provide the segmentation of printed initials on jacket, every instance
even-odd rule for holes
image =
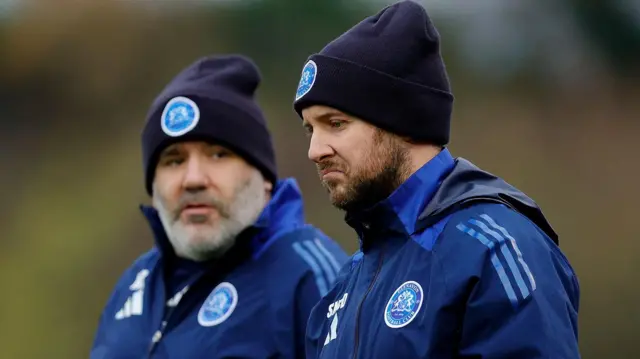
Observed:
[[[327,316],[328,319],[333,318],[330,325],[329,331],[325,340],[324,345],[326,345],[332,341],[336,339],[337,335],[338,317],[338,310],[342,309],[345,305],[348,297],[348,293],[345,293],[342,298],[335,302],[329,305]]]

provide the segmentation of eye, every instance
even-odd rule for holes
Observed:
[[[343,128],[345,124],[345,121],[336,119],[332,119],[329,123],[331,128],[338,129]]]
[[[232,154],[228,151],[222,150],[216,150],[212,152],[211,157],[213,157],[215,159],[220,159],[225,158],[230,156]]]
[[[173,157],[168,157],[163,159],[160,163],[162,166],[167,167],[173,167],[178,166],[184,162],[184,159],[180,157],[172,156]]]
[[[304,126],[305,133],[307,136],[311,136],[313,133],[313,127],[309,125],[304,125],[303,128]]]

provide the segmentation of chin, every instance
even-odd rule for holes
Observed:
[[[323,181],[323,186],[331,196],[334,196],[339,195],[345,192],[345,186],[343,182],[332,180],[334,181]]]
[[[212,246],[219,245],[221,241],[218,237],[217,231],[214,231],[209,228],[206,229],[202,229],[191,231],[189,238],[187,239],[187,243],[192,246]]]
[[[183,246],[183,252],[185,252],[186,256],[196,260],[204,260],[216,257],[222,252],[228,248],[228,244],[222,241],[218,240],[213,240],[209,237],[210,238],[195,238],[191,237]]]
[[[199,223],[188,223],[182,225],[184,229],[189,236],[194,237],[202,237],[215,236],[218,230],[218,225],[210,221]]]
[[[208,224],[188,224],[190,225],[183,226],[180,231],[175,231],[174,234],[177,240],[185,247],[194,248],[210,246],[217,244],[217,231]]]
[[[334,207],[336,207],[340,209],[344,209],[347,207],[346,200],[344,193],[343,193],[334,192],[330,193],[330,201]]]

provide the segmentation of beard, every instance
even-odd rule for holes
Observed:
[[[198,262],[220,257],[235,244],[236,238],[243,230],[255,223],[262,212],[267,201],[267,195],[264,190],[263,179],[259,172],[255,172],[249,179],[239,184],[235,189],[231,200],[226,202],[205,191],[191,192],[185,192],[174,207],[169,207],[167,199],[154,188],[153,202],[169,240],[177,256],[183,258],[193,260]],[[181,213],[185,204],[194,202],[201,203],[211,206],[218,212],[218,218],[213,221],[207,215],[190,215],[186,222],[181,220]]]
[[[365,158],[359,162],[357,167],[353,163],[348,172],[343,171],[346,179],[321,181],[323,185],[329,193],[332,204],[336,207],[347,212],[361,211],[369,208],[388,197],[408,178],[410,173],[408,149],[396,138],[382,130],[377,129],[371,146]],[[327,168],[334,168],[343,170],[345,166],[339,161],[333,159],[317,164],[319,172]]]

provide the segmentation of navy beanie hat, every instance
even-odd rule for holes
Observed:
[[[294,101],[294,109],[302,118],[302,110],[312,105],[326,105],[342,111],[388,131],[413,140],[445,146],[449,141],[450,123],[453,101],[446,69],[440,53],[440,35],[422,5],[409,1],[401,1],[385,8],[375,15],[365,19],[325,46],[319,53],[311,55],[304,66]]]
[[[172,143],[199,140],[220,144],[236,152],[251,164],[260,170],[266,179],[275,184],[277,175],[274,150],[264,115],[254,98],[255,92],[261,81],[261,75],[255,63],[249,58],[239,55],[222,55],[201,58],[180,72],[165,88],[155,100],[150,108],[142,135],[142,149],[146,191],[151,195],[155,170],[161,151]]]

